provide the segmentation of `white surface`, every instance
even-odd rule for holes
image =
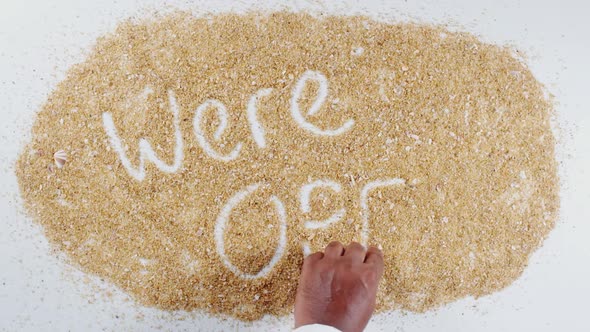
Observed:
[[[557,125],[562,128],[558,155],[563,186],[561,219],[543,247],[534,254],[524,275],[505,290],[477,300],[466,299],[425,314],[405,314],[398,312],[374,317],[367,330],[409,331],[588,331],[590,287],[590,174],[589,80],[590,76],[590,21],[586,16],[590,11],[590,2],[583,0],[567,0],[423,1],[419,4],[408,1],[342,1],[327,6],[328,1],[290,1],[283,5],[273,1],[187,1],[168,2],[198,12],[223,9],[244,10],[256,4],[257,8],[305,8],[345,14],[360,13],[397,20],[413,17],[426,22],[450,23],[494,43],[513,44],[530,55],[529,63],[537,78],[546,84],[559,103]],[[290,330],[292,317],[277,320],[269,318],[252,324],[214,318],[199,314],[168,313],[136,306],[122,293],[114,289],[111,299],[95,292],[96,287],[110,289],[109,285],[94,279],[87,285],[84,275],[63,263],[50,249],[39,228],[21,214],[16,182],[12,168],[18,152],[28,138],[34,114],[69,66],[80,61],[98,36],[113,29],[118,21],[126,17],[146,14],[145,8],[163,8],[162,1],[108,0],[104,1],[57,0],[48,1],[0,0],[0,253],[0,331],[123,331],[177,330],[206,331],[263,330]]]

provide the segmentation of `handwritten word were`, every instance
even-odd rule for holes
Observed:
[[[174,93],[169,89],[168,94],[169,103],[173,116],[174,135],[175,145],[173,162],[168,164],[161,160],[156,154],[150,143],[144,138],[139,139],[139,165],[134,167],[126,153],[110,112],[103,112],[103,124],[111,146],[118,155],[122,164],[130,176],[139,181],[145,179],[145,160],[151,161],[160,171],[167,173],[175,173],[180,169],[184,156],[182,135],[180,129],[179,108]],[[318,136],[333,136],[340,135],[350,130],[354,125],[354,119],[349,119],[340,127],[333,129],[322,129],[307,120],[305,116],[312,116],[318,112],[324,103],[328,95],[328,79],[320,72],[308,70],[302,75],[293,88],[290,104],[290,114],[300,128]],[[212,137],[214,141],[219,141],[229,125],[229,115],[226,107],[220,100],[210,99],[199,105],[195,111],[193,122],[194,133],[200,146],[209,157],[224,162],[228,162],[238,158],[243,145],[242,141],[237,143],[229,153],[223,154],[215,150],[209,139],[205,135],[202,128],[203,117],[206,111],[211,108],[216,109],[216,116],[219,120],[218,125]],[[273,90],[269,87],[257,91],[249,100],[246,111],[247,117],[254,140],[258,147],[262,149],[266,147],[265,131],[257,116],[258,105],[261,99],[271,94]],[[299,100],[308,81],[316,81],[319,87],[316,98],[305,114],[301,112]]]

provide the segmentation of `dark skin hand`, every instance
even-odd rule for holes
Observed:
[[[317,252],[305,258],[295,301],[295,328],[311,324],[320,324],[332,326],[344,332],[360,332],[365,328],[374,310],[378,285],[383,272],[383,256],[381,250],[371,246],[366,250],[361,244],[354,242],[345,247],[339,242],[332,242],[326,247],[324,252]]]

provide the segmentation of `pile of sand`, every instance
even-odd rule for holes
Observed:
[[[284,314],[291,311],[304,249],[319,250],[332,240],[365,242],[383,247],[386,270],[378,295],[378,311],[396,307],[420,312],[468,295],[479,296],[504,288],[522,273],[529,257],[553,228],[558,208],[558,186],[553,138],[549,122],[552,106],[528,68],[504,48],[480,42],[471,35],[446,31],[439,27],[406,24],[388,25],[362,17],[331,17],[320,19],[305,14],[225,15],[198,19],[184,12],[136,23],[122,23],[114,33],[100,39],[86,61],[72,68],[37,115],[32,140],[18,160],[17,174],[25,204],[36,222],[43,224],[47,237],[84,270],[110,280],[142,303],[165,309],[199,309],[255,320],[265,313]]]

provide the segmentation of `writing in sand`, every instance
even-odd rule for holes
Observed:
[[[179,108],[173,91],[168,90],[169,105],[174,117],[174,160],[170,165],[159,158],[149,142],[144,138],[139,139],[139,165],[135,168],[126,153],[110,113],[103,112],[103,125],[112,146],[129,175],[139,181],[143,180],[146,174],[145,161],[150,161],[160,170],[167,173],[174,173],[180,169],[184,156],[182,135],[180,129]],[[280,219],[280,232],[278,246],[270,262],[255,274],[245,273],[231,263],[225,252],[224,231],[234,208],[261,186],[268,185],[257,183],[248,186],[231,197],[223,207],[216,220],[215,229],[215,239],[217,252],[225,266],[238,276],[247,279],[265,277],[283,256],[287,242],[287,224],[284,203],[279,197],[272,195],[271,200]],[[349,119],[337,128],[322,129],[307,120],[300,107],[299,100],[308,81],[315,81],[319,86],[316,98],[305,114],[311,116],[317,113],[325,102],[328,95],[328,80],[321,72],[307,70],[295,84],[290,101],[290,114],[300,128],[317,136],[336,136],[345,133],[354,126],[354,119]],[[228,112],[226,106],[217,99],[209,99],[198,106],[194,113],[193,130],[200,146],[206,155],[221,162],[229,162],[239,157],[242,143],[237,143],[231,152],[224,154],[217,152],[201,128],[203,116],[210,109],[215,109],[219,122],[212,139],[219,140],[228,127]],[[367,245],[369,226],[368,194],[372,190],[379,187],[402,185],[406,181],[399,178],[373,180],[366,184],[360,192],[361,219],[362,223],[361,243]],[[257,105],[262,98],[273,92],[271,88],[263,88],[250,97],[246,111],[249,124],[254,140],[259,148],[266,149],[266,143],[264,126],[257,120]],[[303,213],[311,213],[310,196],[314,190],[330,190],[336,193],[341,192],[341,184],[329,179],[321,179],[302,185],[299,194],[300,208]],[[305,220],[305,228],[310,229],[320,229],[342,220],[346,212],[342,207],[325,220]],[[302,248],[305,255],[310,253],[309,245],[303,241]],[[151,93],[152,89],[146,88],[145,94]]]

